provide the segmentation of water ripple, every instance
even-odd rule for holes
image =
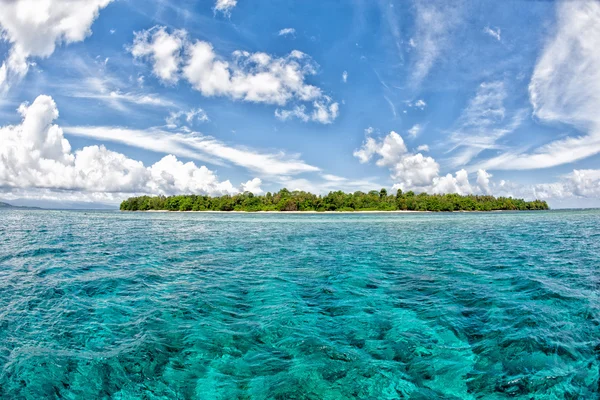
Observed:
[[[600,351],[600,211],[378,215],[263,215],[26,211],[0,211],[0,398],[133,399],[348,399],[352,398],[477,399],[587,399],[599,397]]]

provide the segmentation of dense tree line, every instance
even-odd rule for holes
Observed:
[[[505,210],[549,210],[547,203],[539,200],[529,201],[507,197],[497,197],[482,195],[432,194],[397,191],[396,195],[389,195],[385,188],[378,191],[346,193],[339,191],[331,192],[324,197],[307,192],[282,189],[279,192],[256,196],[249,192],[239,194],[216,197],[201,195],[153,196],[132,197],[121,202],[120,209],[127,211],[164,210],[175,211],[339,211],[382,211],[403,210],[426,211],[482,211]]]

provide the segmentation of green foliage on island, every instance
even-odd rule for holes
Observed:
[[[152,197],[148,196],[132,197],[122,202],[119,209],[126,211],[166,210],[171,211],[246,211],[250,212],[265,211],[387,211],[402,210],[425,211],[483,211],[506,210],[545,210],[550,209],[545,201],[527,201],[520,199],[482,195],[435,194],[431,195],[424,193],[416,194],[411,191],[403,192],[399,189],[395,195],[389,195],[385,188],[378,191],[346,193],[341,191],[331,192],[325,196],[316,195],[311,193],[281,189],[279,192],[256,196],[249,192],[238,194],[233,196],[227,195],[216,197],[197,195],[158,196]]]

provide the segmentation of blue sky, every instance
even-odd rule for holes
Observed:
[[[3,41],[0,48],[0,199],[36,198],[113,203],[133,194],[206,193],[216,195],[248,190],[258,193],[286,188],[324,193],[337,189],[348,191],[378,189],[490,194],[547,199],[553,207],[600,206],[600,6],[598,2],[506,1],[247,1],[243,0],[179,1],[98,0],[38,1],[17,0],[3,3],[0,18]]]

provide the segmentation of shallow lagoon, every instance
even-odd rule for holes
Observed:
[[[0,211],[0,398],[233,399],[281,399],[412,398],[416,399],[597,398],[599,390],[600,342],[600,211],[573,211],[433,214],[240,214],[37,211]]]

